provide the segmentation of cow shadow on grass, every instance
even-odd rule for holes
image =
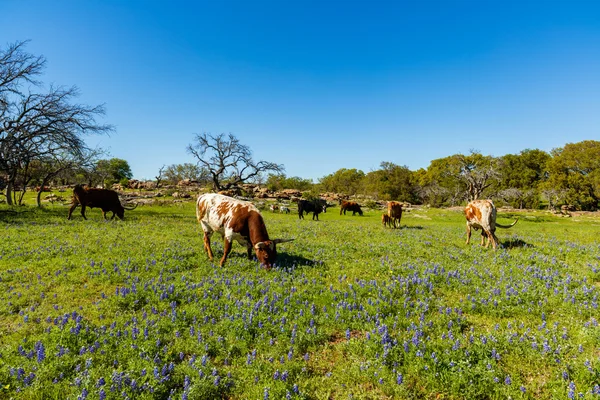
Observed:
[[[531,248],[535,247],[533,245],[526,242],[519,238],[512,238],[502,242],[502,247],[507,248],[505,249],[522,248]]]
[[[277,259],[275,264],[277,268],[283,269],[292,268],[303,267],[307,266],[309,267],[324,266],[324,261],[320,260],[309,259],[300,255],[295,254],[291,254],[283,252],[278,252]]]
[[[403,225],[398,228],[394,228],[384,227],[393,231],[398,230],[421,230],[426,229],[422,226],[418,225]]]

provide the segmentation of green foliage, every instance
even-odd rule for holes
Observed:
[[[303,179],[299,177],[286,177],[285,174],[270,174],[267,179],[266,184],[267,188],[272,191],[277,191],[285,189],[294,189],[302,191],[309,190],[313,189],[314,185],[311,180],[307,179]]]
[[[363,171],[355,169],[348,169],[342,168],[334,173],[326,176],[319,180],[319,186],[321,191],[330,192],[343,193],[349,195],[354,195],[360,192],[365,175]]]
[[[553,150],[552,158],[548,162],[549,179],[543,188],[558,190],[562,190],[566,191],[565,202],[583,210],[596,210],[598,207],[598,202],[600,198],[600,141],[589,140],[576,143],[569,143],[563,148]]]
[[[366,193],[377,197],[384,200],[398,200],[413,203],[417,201],[416,179],[413,173],[405,166],[399,166],[389,162],[382,162],[380,170],[374,171],[367,174],[363,183]]]
[[[163,173],[164,179],[169,184],[173,185],[177,184],[180,180],[189,180],[201,182],[208,182],[208,176],[206,171],[201,167],[195,164],[189,163],[185,163],[181,164],[174,164],[170,165],[165,169]]]
[[[132,178],[133,174],[129,165],[127,161],[122,159],[117,158],[113,158],[108,160],[99,160],[96,167],[97,174],[99,174],[102,178],[105,186],[109,186],[115,183],[120,182],[123,180],[128,180]]]

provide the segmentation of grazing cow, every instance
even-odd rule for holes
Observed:
[[[113,212],[111,219],[114,219],[115,213],[122,221],[124,218],[124,210],[133,210],[138,206],[126,207],[122,206],[117,193],[113,190],[106,189],[92,188],[85,187],[81,185],[76,185],[73,190],[73,195],[72,204],[69,210],[68,217],[70,221],[73,210],[79,205],[81,205],[81,214],[85,220],[86,218],[85,213],[86,207],[95,208],[101,208],[104,218],[107,219],[106,212],[111,211]]]
[[[471,228],[472,226],[475,230],[482,229],[481,245],[483,246],[486,238],[487,238],[486,248],[489,246],[490,240],[494,249],[498,246],[499,241],[495,234],[496,227],[507,228],[514,226],[517,222],[518,218],[510,225],[501,225],[496,222],[496,216],[497,212],[492,200],[475,200],[468,203],[464,210],[467,221],[466,225],[467,233],[467,237],[466,244],[469,244],[471,235]]]
[[[363,213],[359,204],[355,202],[351,201],[342,200],[341,202],[340,215],[344,214],[345,215],[346,215],[346,211],[352,211],[352,215],[354,216],[357,212],[362,217]]]
[[[220,267],[224,265],[228,255],[231,251],[232,241],[235,240],[242,245],[247,247],[248,258],[251,259],[253,248],[260,263],[265,265],[267,269],[271,268],[277,257],[276,244],[294,240],[292,239],[278,239],[270,240],[263,218],[260,212],[252,203],[239,200],[219,194],[210,193],[199,196],[197,200],[196,209],[197,220],[201,224],[204,234],[204,247],[210,259],[213,260],[213,253],[210,246],[210,237],[215,230],[224,237],[224,254],[220,261]]]
[[[392,227],[392,218],[391,218],[386,214],[382,214],[381,218],[383,226],[386,227]]]
[[[313,211],[313,221],[315,218],[319,221],[318,214],[322,212],[326,213],[327,204],[325,200],[321,199],[306,200],[302,199],[298,201],[298,211],[299,219],[304,219],[304,212],[308,213]]]
[[[284,213],[288,214],[290,213],[290,209],[286,206],[280,206],[279,209],[280,213]]]
[[[274,212],[279,209],[279,206],[277,205],[270,205],[269,209],[270,209],[271,212]]]
[[[390,201],[387,203],[388,211],[388,215],[391,220],[391,222],[390,227],[399,228],[400,228],[401,224],[402,211],[402,203],[394,201]]]

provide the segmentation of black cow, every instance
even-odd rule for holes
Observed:
[[[88,188],[81,185],[76,185],[73,190],[73,194],[72,205],[69,210],[68,219],[71,219],[72,211],[79,205],[81,205],[81,214],[85,220],[86,218],[85,213],[86,207],[95,208],[101,208],[104,218],[107,219],[106,212],[112,211],[113,215],[110,219],[114,219],[115,213],[122,221],[124,218],[124,210],[132,210],[138,206],[136,205],[133,207],[124,207],[120,202],[117,192],[108,189]]]
[[[315,199],[311,200],[298,200],[298,211],[299,219],[304,219],[304,212],[308,213],[313,211],[313,220],[316,218],[318,221],[318,214],[322,212],[326,212],[327,204],[325,200],[321,199]]]

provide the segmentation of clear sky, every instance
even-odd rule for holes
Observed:
[[[195,161],[185,150],[196,133],[232,133],[252,148],[255,159],[285,164],[287,175],[317,179],[342,168],[356,168],[367,172],[377,169],[383,160],[414,169],[426,168],[431,160],[475,149],[487,155],[499,156],[531,148],[549,150],[586,139],[600,140],[600,1],[558,0],[392,1],[326,0],[154,1],[110,0],[42,1],[0,0],[0,46],[31,39],[25,50],[48,59],[43,81],[57,85],[77,85],[83,93],[78,101],[92,105],[104,103],[108,113],[100,122],[114,124],[117,130],[109,137],[89,137],[86,142],[109,149],[111,156],[128,160],[135,178],[153,178],[161,166]]]

